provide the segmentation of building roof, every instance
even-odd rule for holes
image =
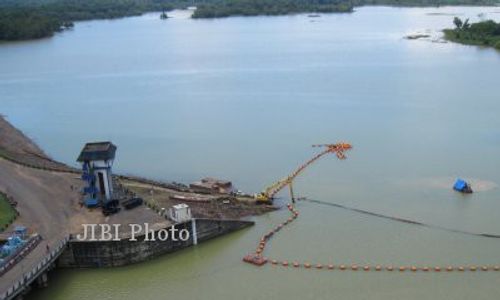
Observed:
[[[107,160],[114,159],[117,147],[110,142],[94,142],[92,143],[87,143],[83,148],[77,160],[79,162],[90,161],[103,160]]]

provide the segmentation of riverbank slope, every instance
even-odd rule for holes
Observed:
[[[44,153],[34,142],[0,116],[0,191],[17,203],[16,209],[19,213],[19,217],[7,228],[6,232],[11,232],[16,225],[22,225],[27,227],[29,233],[38,233],[42,238],[41,243],[17,264],[0,277],[0,294],[12,286],[26,271],[34,268],[52,247],[71,235],[75,235],[83,231],[82,224],[119,224],[125,227],[131,224],[141,224],[148,223],[153,227],[164,228],[173,224],[148,206],[141,206],[131,210],[124,210],[117,214],[110,216],[104,216],[99,209],[88,209],[82,205],[82,196],[80,191],[83,186],[79,171],[54,160]],[[214,196],[213,205],[207,204],[201,207],[194,205],[193,212],[194,216],[215,217],[222,219],[230,219],[234,217],[264,213],[272,209],[248,205],[241,211],[242,206],[216,206],[215,215],[211,212],[217,204],[218,198]],[[143,179],[135,182],[133,178],[127,177],[126,184],[133,186],[137,189],[147,186],[145,190],[154,189],[164,193],[170,191],[159,183],[148,182],[146,186]],[[215,234],[221,235],[232,230],[218,230]],[[154,251],[154,256],[159,255],[163,251]],[[141,260],[149,258],[145,256]],[[128,260],[132,262],[140,260]]]

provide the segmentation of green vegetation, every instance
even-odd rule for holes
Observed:
[[[164,20],[169,18],[165,10],[165,8],[162,12],[161,16],[160,14],[160,19]]]
[[[457,17],[455,17],[454,21],[455,29],[448,29],[444,30],[445,38],[451,41],[471,45],[479,45],[483,46],[494,47],[500,51],[500,23],[491,20],[470,24],[468,19],[464,21]]]
[[[73,27],[73,21],[81,20],[100,19],[109,19],[137,15],[150,11],[167,11],[177,7],[185,7],[191,1],[187,0],[26,0],[22,1],[16,0],[0,0],[0,40],[15,40],[39,38],[53,35],[56,32]]]
[[[376,5],[399,6],[415,6],[419,7],[434,6],[455,6],[459,5],[482,6],[487,6],[496,5],[500,4],[500,0],[353,0],[355,6],[368,5]]]
[[[353,12],[353,7],[349,1],[341,0],[310,0],[306,1],[300,0],[220,0],[209,3],[198,5],[196,10],[193,15],[193,18],[213,18],[233,16],[274,15],[281,15],[293,13],[308,12]]]
[[[10,13],[0,12],[0,40],[12,40],[29,39],[40,38],[50,36],[54,33],[73,26],[72,23],[63,22],[56,18],[41,14],[37,12],[17,10]]]
[[[493,5],[500,4],[500,0],[207,0],[203,1],[198,1],[197,8],[192,18],[213,18],[233,16],[237,15],[241,16],[264,15],[280,15],[293,13],[310,12],[320,13],[341,12],[352,12],[354,6],[373,5],[410,6],[432,6],[455,5]]]
[[[10,204],[7,199],[6,195],[2,193],[0,193],[0,232],[3,232],[15,219],[17,215],[17,214],[15,210]]]
[[[137,15],[152,11],[161,11],[166,12],[176,8],[185,8],[189,6],[198,6],[192,18],[214,18],[238,15],[244,16],[255,15],[277,15],[307,12],[351,12],[355,6],[368,5],[417,6],[462,5],[490,5],[499,4],[500,0],[0,0],[0,40],[15,40],[39,38],[50,36],[56,32],[73,27],[73,21],[96,19],[106,19]],[[168,15],[164,12],[160,18],[165,19]]]

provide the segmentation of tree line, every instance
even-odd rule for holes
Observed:
[[[109,19],[130,16],[139,15],[149,11],[167,11],[174,8],[188,5],[191,1],[187,0],[77,0],[0,0],[0,40],[15,40],[39,38],[53,35],[55,33],[73,26],[73,21],[96,19]]]
[[[351,1],[341,0],[310,0],[306,1],[302,0],[222,0],[199,4],[192,17],[195,18],[215,18],[233,16],[275,15],[280,15],[305,12],[353,12],[353,6]]]
[[[366,5],[424,6],[455,5],[492,5],[499,2],[500,0],[21,0],[0,0],[0,40],[15,40],[39,38],[50,36],[56,32],[73,27],[73,21],[95,19],[106,19],[137,15],[152,11],[168,11],[178,8],[185,8],[189,6],[197,6],[192,18],[214,18],[238,15],[246,16],[253,15],[277,15],[307,12],[351,12],[355,6]]]
[[[449,40],[465,44],[489,46],[500,50],[500,24],[492,20],[483,21],[470,24],[469,19],[463,20],[457,17],[455,17],[453,22],[456,28],[452,29],[445,29],[445,37]]]
[[[194,13],[192,18],[215,18],[233,16],[237,15],[241,16],[264,15],[280,15],[294,13],[309,12],[313,13],[348,12],[352,12],[355,6],[372,5],[411,6],[431,6],[454,5],[491,5],[500,4],[500,0],[214,0],[201,2]]]

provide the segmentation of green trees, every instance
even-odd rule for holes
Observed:
[[[198,5],[196,10],[193,15],[193,18],[214,18],[231,16],[276,15],[280,15],[293,13],[310,12],[353,12],[353,7],[350,1],[346,0],[310,0],[306,1],[302,0],[218,0]]]
[[[160,19],[164,20],[169,18],[164,8],[161,15],[160,14]]]
[[[26,0],[22,1],[16,0],[0,0],[0,40],[9,40],[32,39],[50,36],[59,31],[73,27],[73,21],[82,20],[115,18],[127,16],[138,15],[148,11],[160,11],[163,9],[167,11],[187,4],[190,0]]]
[[[0,13],[0,40],[10,40],[31,39],[44,37],[52,35],[55,32],[59,31],[63,28],[71,27],[72,23],[65,22],[64,23],[56,18],[44,15],[37,12],[27,11],[17,11],[9,13]]]
[[[362,5],[381,5],[404,6],[436,6],[459,5],[475,5],[473,6],[482,5],[498,5],[498,0],[353,0],[355,6]]]
[[[425,6],[434,5],[493,5],[500,0],[21,0],[0,0],[0,40],[13,40],[39,38],[49,36],[58,31],[73,27],[73,21],[93,19],[103,19],[137,15],[150,11],[163,11],[160,17],[164,19],[168,17],[166,13],[175,8],[185,8],[189,6],[197,6],[197,10],[193,13],[193,18],[214,18],[238,15],[244,16],[253,15],[277,15],[307,12],[352,12],[354,6],[365,5]],[[469,23],[457,18],[456,29],[462,30],[468,29]],[[462,35],[457,30],[456,35]]]
[[[453,21],[454,25],[455,25],[456,29],[460,30],[462,28],[463,24],[462,20],[458,17],[455,17]]]
[[[496,49],[500,49],[500,23],[490,20],[469,24],[468,19],[464,22],[456,16],[454,20],[455,29],[448,29],[444,31],[446,39],[464,44],[481,45],[495,47]]]

